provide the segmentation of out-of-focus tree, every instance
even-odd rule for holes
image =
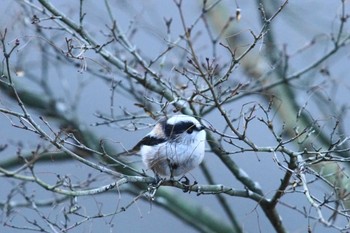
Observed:
[[[8,229],[28,230],[48,232],[66,232],[85,229],[100,218],[112,229],[119,227],[113,223],[142,202],[150,204],[152,209],[161,207],[196,230],[203,232],[244,232],[248,229],[265,232],[269,224],[277,233],[298,230],[313,232],[317,229],[349,231],[349,146],[346,119],[348,107],[347,97],[349,82],[345,76],[350,39],[346,0],[333,1],[334,9],[320,9],[323,1],[304,3],[265,0],[247,3],[239,1],[156,1],[149,3],[138,1],[65,1],[61,2],[16,0],[4,12],[9,23],[0,27],[2,56],[0,84],[1,139],[0,144],[0,177],[7,185],[1,190],[2,224]],[[179,113],[195,116],[207,129],[207,161],[201,165],[201,175],[186,175],[190,183],[164,176],[160,181],[140,164],[137,156],[116,156],[139,141],[134,136],[126,140],[130,131],[134,134],[151,128],[159,118]],[[239,214],[260,211],[254,227],[246,226]],[[217,200],[215,210],[206,210],[204,202],[194,203],[187,196]],[[299,226],[289,225],[283,208],[306,221]],[[258,210],[236,208],[232,200],[250,200]],[[244,169],[244,161],[253,161],[254,165]],[[254,171],[267,176],[262,180],[254,175]],[[105,136],[111,128],[116,136]],[[268,167],[259,161],[268,158]],[[216,210],[223,214],[224,218],[217,217]],[[97,206],[95,212],[89,209],[92,205]],[[319,16],[315,9],[326,13]],[[181,195],[173,190],[188,192]],[[227,173],[226,177],[220,175],[223,170]],[[114,203],[109,205],[111,195]],[[129,223],[138,221],[132,218]]]

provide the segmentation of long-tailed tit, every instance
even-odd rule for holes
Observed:
[[[200,122],[193,117],[186,115],[175,115],[169,118],[163,118],[157,123],[150,133],[148,133],[142,140],[141,139],[131,151],[140,154],[143,162],[147,168],[153,170],[157,175],[168,176],[181,176],[198,166],[202,162],[205,152],[205,144],[206,136],[205,127],[200,124]]]

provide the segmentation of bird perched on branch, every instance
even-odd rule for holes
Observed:
[[[147,168],[152,170],[157,175],[174,177],[175,176],[182,176],[199,165],[203,160],[205,152],[205,145],[206,135],[205,128],[198,120],[191,116],[185,115],[175,115],[171,117],[159,120],[152,130],[141,140],[134,147],[129,153],[136,153],[141,155],[143,162]]]

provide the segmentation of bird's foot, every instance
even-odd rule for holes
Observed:
[[[180,182],[183,186],[183,192],[190,192],[192,187],[195,185],[199,184],[198,183],[197,181],[194,181],[193,184],[190,184],[190,180],[185,176],[183,176],[177,181]],[[183,179],[184,179],[184,181],[180,181]]]

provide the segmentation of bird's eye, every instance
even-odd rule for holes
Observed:
[[[194,127],[191,127],[187,129],[187,133],[190,134],[192,134],[194,130]]]

